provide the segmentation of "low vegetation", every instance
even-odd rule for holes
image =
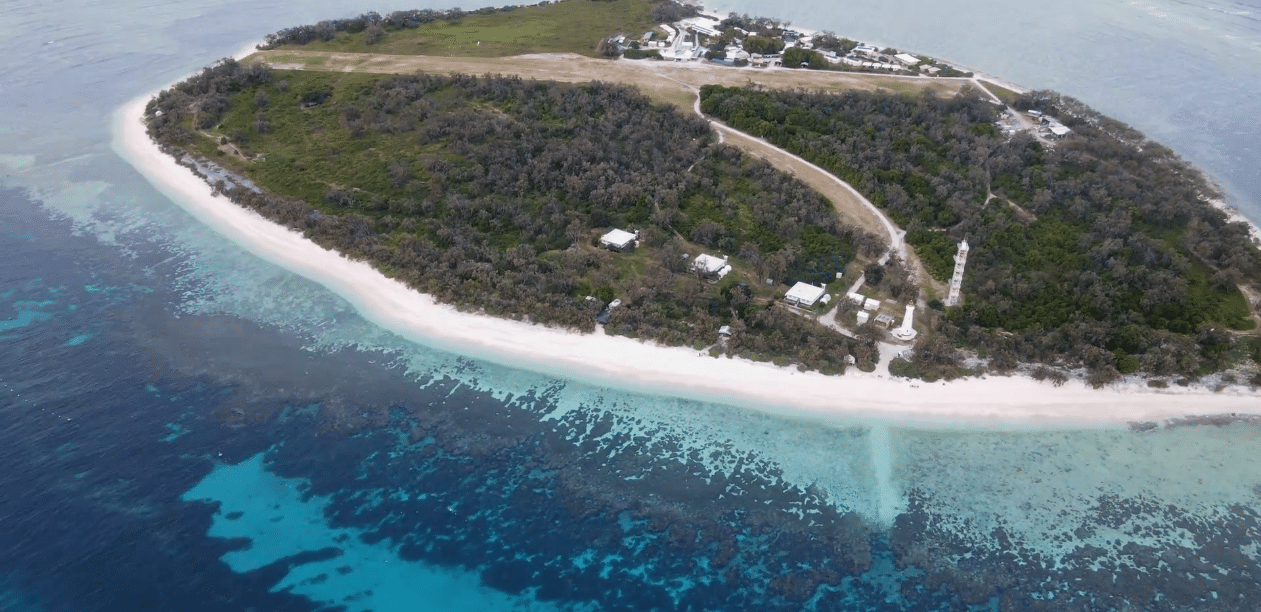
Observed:
[[[333,20],[285,29],[267,37],[263,49],[301,47],[312,50],[407,55],[498,57],[531,53],[553,53],[568,52],[600,57],[599,44],[610,34],[622,32],[635,38],[652,29],[656,21],[670,21],[687,16],[688,10],[672,2],[656,2],[652,0],[568,0],[564,2],[482,9],[470,12],[455,9],[443,11],[429,10],[398,11],[385,15],[366,13],[350,19]]]
[[[603,303],[616,296],[623,304],[609,313],[608,332],[698,348],[718,344],[717,352],[840,373],[851,354],[863,367],[872,367],[879,354],[873,343],[852,341],[776,302],[795,281],[828,282],[857,257],[869,259],[886,250],[881,238],[839,223],[830,203],[800,182],[715,140],[705,120],[651,102],[632,88],[598,83],[572,85],[499,77],[412,75],[407,76],[277,71],[227,60],[159,95],[148,107],[150,133],[173,153],[190,152],[250,179],[263,193],[226,182],[219,187],[236,200],[322,244],[375,264],[379,269],[443,301],[493,314],[590,331]],[[716,284],[691,272],[690,258],[702,252],[727,255],[735,270]],[[641,247],[632,253],[612,253],[598,246],[598,237],[613,227],[638,229]],[[720,342],[718,328],[730,325],[731,337]]]
[[[1013,364],[1018,360],[1088,366],[1094,383],[1137,370],[1152,376],[1195,375],[1231,364],[1236,331],[1254,327],[1250,306],[1237,284],[1261,282],[1261,255],[1243,224],[1233,223],[1206,201],[1214,192],[1200,174],[1168,149],[1070,99],[1043,91],[1018,98],[1018,107],[1039,109],[1074,129],[1071,136],[1051,147],[1026,134],[1005,138],[995,126],[998,109],[972,89],[950,98],[858,92],[831,94],[708,86],[702,89],[702,109],[738,129],[763,137],[824,167],[854,185],[908,231],[907,238],[934,278],[945,281],[951,275],[956,242],[967,239],[972,248],[965,280],[965,304],[933,319],[939,332],[963,345],[985,349],[994,359]]]

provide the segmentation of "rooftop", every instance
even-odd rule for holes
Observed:
[[[785,297],[788,301],[808,306],[812,306],[816,302],[824,295],[825,288],[801,282],[797,282],[787,293]]]
[[[611,245],[620,248],[624,247],[628,245],[637,238],[637,234],[618,229],[614,229],[601,237],[601,243]]]

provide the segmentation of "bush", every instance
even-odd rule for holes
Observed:
[[[1101,388],[1119,379],[1121,375],[1115,367],[1106,365],[1101,367],[1093,369],[1088,373],[1086,381],[1092,388],[1097,389]]]
[[[750,36],[744,40],[743,48],[750,53],[763,55],[776,53],[784,49],[784,43],[782,40],[758,36]]]
[[[658,50],[629,49],[623,52],[623,57],[627,59],[663,59]]]
[[[885,271],[884,267],[877,263],[872,263],[866,267],[864,273],[865,283],[875,286],[880,284],[884,277]]]
[[[1139,360],[1135,357],[1126,353],[1120,349],[1113,351],[1113,355],[1116,361],[1116,367],[1119,373],[1123,375],[1133,373],[1139,369]]]
[[[888,368],[891,375],[901,377],[916,379],[920,378],[920,373],[914,364],[900,357],[890,360]]]
[[[1059,370],[1042,365],[1040,365],[1032,373],[1033,378],[1038,381],[1050,381],[1055,387],[1059,387],[1066,383],[1068,379],[1067,374]]]

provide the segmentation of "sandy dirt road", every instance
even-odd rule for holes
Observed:
[[[735,68],[704,62],[675,62],[595,59],[573,54],[541,54],[491,58],[367,54],[283,49],[255,53],[244,61],[262,61],[278,69],[397,74],[412,72],[516,75],[525,78],[571,82],[605,81],[633,85],[655,100],[676,105],[682,110],[699,113],[697,91],[706,84],[737,86],[753,85],[774,89],[804,88],[821,91],[876,90],[912,93],[927,89],[942,95],[952,95],[971,80],[814,71],[777,68]],[[892,251],[911,261],[914,269],[923,270],[916,259],[902,247],[904,232],[855,189],[818,166],[769,143],[716,122],[711,122],[724,141],[764,160],[800,179],[830,200],[844,220],[887,238]]]

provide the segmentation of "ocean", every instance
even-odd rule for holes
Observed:
[[[123,104],[287,25],[408,6],[322,1],[291,5],[233,2],[123,4],[74,0],[60,4],[8,1],[0,25],[0,424],[0,611],[102,610],[880,610],[1250,610],[1261,597],[1261,422],[1225,419],[1170,423],[1155,427],[1001,427],[973,422],[946,428],[892,421],[797,418],[706,402],[623,392],[485,362],[417,344],[372,324],[335,293],[246,252],[199,223],[149,184],[112,149],[113,114]],[[730,7],[948,59],[1031,88],[1058,88],[1147,132],[1215,175],[1243,213],[1261,221],[1255,142],[1260,142],[1261,10],[1243,3],[1105,2],[1058,0],[1033,7],[981,0],[907,5],[750,4]]]

